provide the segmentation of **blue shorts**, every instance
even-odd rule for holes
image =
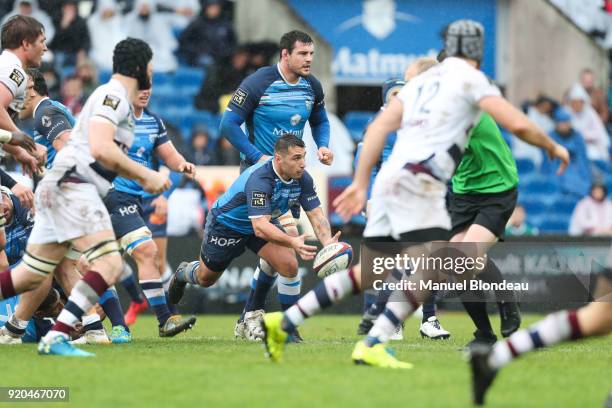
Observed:
[[[143,197],[141,203],[143,211],[143,217],[149,230],[151,231],[153,238],[163,238],[167,237],[167,217],[165,217],[163,223],[156,222],[156,220],[151,221],[151,216],[154,212],[154,207],[150,204],[158,197]]]
[[[146,226],[144,219],[141,198],[140,196],[130,194],[111,189],[105,198],[104,203],[108,209],[115,234],[118,239],[131,232]]]
[[[268,242],[254,235],[244,235],[231,229],[224,225],[216,221],[215,217],[210,213],[206,220],[200,256],[206,266],[213,271],[223,273],[233,260],[243,254],[246,248],[257,254],[266,243]]]

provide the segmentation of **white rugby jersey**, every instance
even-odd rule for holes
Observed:
[[[54,162],[54,167],[66,169],[76,165],[76,176],[95,185],[102,196],[106,194],[116,174],[109,171],[96,162],[90,152],[89,137],[89,128],[90,120],[97,118],[108,120],[116,126],[114,141],[125,153],[132,144],[134,137],[134,116],[132,106],[128,98],[127,91],[119,81],[112,79],[107,83],[98,87],[87,100],[72,130],[68,145],[58,153]]]
[[[397,139],[388,160],[380,171],[389,174],[394,173],[409,163],[418,163],[434,156],[433,160],[437,175],[446,180],[450,179],[457,164],[447,152],[454,144],[463,152],[467,144],[469,131],[480,116],[480,109],[477,103],[485,96],[500,96],[500,90],[480,71],[461,59],[451,57],[414,78],[396,95],[403,104],[403,114],[400,128],[397,132]]]
[[[24,104],[27,87],[27,76],[18,57],[13,53],[5,49],[0,55],[0,80],[10,91],[13,95],[13,99],[9,105],[9,108],[16,112],[20,112],[22,109]]]

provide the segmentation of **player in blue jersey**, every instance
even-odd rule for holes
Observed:
[[[212,206],[207,218],[199,260],[180,264],[170,283],[169,298],[172,303],[179,303],[187,283],[208,287],[214,284],[230,264],[248,248],[269,263],[281,276],[296,277],[298,267],[296,253],[304,260],[314,259],[316,247],[304,243],[306,235],[290,236],[280,227],[278,219],[288,211],[292,211],[295,218],[300,207],[304,209],[321,244],[326,245],[337,241],[339,233],[332,237],[330,226],[321,209],[319,199],[314,189],[313,179],[305,169],[305,143],[294,135],[285,134],[276,141],[274,157],[248,168]]]
[[[157,259],[158,250],[152,238],[152,234],[144,219],[143,207],[145,191],[139,183],[127,178],[119,177],[114,180],[113,186],[104,200],[106,206],[109,211],[113,228],[123,250],[134,259],[138,267],[139,283],[149,304],[154,310],[158,320],[160,337],[174,336],[192,327],[196,320],[193,316],[186,318],[170,311],[167,303]],[[152,89],[140,90],[133,106],[136,120],[133,143],[127,155],[137,163],[150,168],[154,167],[153,160],[156,154],[171,170],[194,177],[195,173],[195,166],[187,161],[176,149],[168,137],[165,126],[160,118],[147,109]]]
[[[412,77],[422,72],[435,64],[435,60],[428,58],[420,58],[407,68],[404,79],[390,79],[384,82],[382,88],[382,94],[383,106],[381,112],[390,101]],[[373,325],[375,320],[384,309],[389,293],[384,292],[378,293],[372,289],[367,289],[364,294],[365,302],[365,311],[358,328],[358,335],[366,335]],[[436,316],[435,302],[436,296],[435,291],[428,301],[424,302],[422,309],[423,313],[420,329],[421,336],[433,339],[446,339],[450,338],[450,333],[442,327]],[[379,161],[373,166],[368,193],[369,200],[373,183],[383,163],[387,161],[395,143],[397,135],[393,132],[387,136]],[[403,324],[397,327],[397,331],[390,340],[403,340]],[[360,142],[357,147],[355,162],[356,169],[363,143]]]
[[[290,133],[301,139],[306,121],[311,125],[313,138],[318,148],[318,158],[324,164],[332,164],[333,154],[328,148],[330,133],[330,128],[324,104],[324,93],[320,82],[311,73],[314,51],[313,39],[306,33],[295,30],[283,35],[280,40],[280,58],[277,64],[262,68],[245,79],[235,92],[222,118],[221,125],[221,134],[229,140],[241,153],[241,171],[259,161],[264,161],[273,155],[275,142],[281,134]],[[264,299],[258,292],[267,293],[272,286],[278,274],[261,259],[254,275],[248,300],[242,315],[236,325],[235,336],[254,340],[261,337],[250,329],[259,329],[265,302],[252,302],[253,298]],[[279,298],[283,310],[291,306],[298,299],[300,292],[300,277],[289,280],[280,277],[278,284]],[[289,234],[297,235],[294,218],[288,213],[279,219],[281,224]],[[246,125],[246,134],[241,128],[242,123]]]

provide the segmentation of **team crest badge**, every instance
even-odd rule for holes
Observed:
[[[302,117],[298,114],[295,114],[290,118],[290,122],[292,126],[296,126],[300,121]]]
[[[46,115],[43,115],[41,119],[42,124],[43,126],[48,128],[49,127],[52,125],[52,122],[50,117]]]
[[[117,110],[117,108],[121,100],[117,97],[112,95],[106,95],[103,102],[103,105],[111,107],[113,110]]]

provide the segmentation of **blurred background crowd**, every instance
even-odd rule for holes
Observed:
[[[172,139],[181,152],[197,165],[212,166],[237,166],[240,160],[238,152],[218,134],[219,119],[233,92],[244,78],[261,67],[275,62],[279,53],[275,41],[237,41],[235,9],[237,1],[218,0],[1,0],[0,19],[4,21],[14,14],[32,15],[45,25],[48,49],[42,69],[53,99],[58,99],[77,116],[86,99],[99,83],[108,80],[112,66],[112,51],[115,43],[127,36],[140,38],[150,43],[154,51],[154,86],[150,109],[164,119]],[[611,141],[612,123],[610,90],[586,60],[582,70],[575,72],[575,82],[558,83],[560,98],[556,99],[542,92],[535,98],[523,102],[521,108],[543,129],[571,152],[572,163],[563,177],[555,177],[556,165],[536,149],[503,132],[516,158],[520,177],[519,204],[508,226],[508,235],[535,234],[612,235],[612,202],[609,197],[612,189]],[[361,139],[365,126],[376,110],[362,110],[356,102],[357,109],[338,109],[328,104],[332,129],[331,137],[337,163],[329,172],[330,195],[350,182],[353,148]],[[606,50],[612,49],[612,1],[592,0],[549,0],[559,12]],[[198,231],[207,208],[223,190],[222,186],[207,190],[202,186],[185,179],[170,206],[178,215],[170,216],[169,233],[177,235]],[[352,222],[356,229],[363,225],[363,219],[356,217]],[[341,225],[341,221],[333,213],[329,216],[334,224]],[[197,216],[185,217],[186,213],[192,213],[195,205]],[[333,113],[342,111],[341,118]]]

